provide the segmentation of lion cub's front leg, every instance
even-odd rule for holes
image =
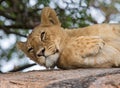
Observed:
[[[68,43],[64,48],[63,52],[61,52],[60,58],[58,62],[58,67],[64,69],[72,69],[82,67],[97,67],[95,66],[99,65],[97,62],[96,64],[96,59],[100,56],[102,51],[103,51],[103,47],[105,46],[104,43],[104,41],[100,38],[96,36],[79,36],[81,37],[77,37],[71,38],[68,42]],[[104,61],[104,60],[100,60],[101,62],[100,61],[100,65],[102,63],[103,65]],[[86,61],[87,59],[87,63]]]
[[[76,50],[78,50],[79,54],[80,52],[81,57],[85,57],[93,55],[95,55],[100,52],[103,47],[105,43],[104,42],[100,37],[96,36],[83,36],[76,38],[74,43],[75,43]]]

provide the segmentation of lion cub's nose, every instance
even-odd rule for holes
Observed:
[[[37,52],[37,57],[44,56],[45,48],[43,48]]]

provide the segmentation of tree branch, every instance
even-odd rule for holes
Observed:
[[[3,28],[0,28],[1,31],[2,29],[5,33],[10,34],[15,34],[23,37],[27,37],[28,36],[15,32],[10,30],[6,28],[2,27]]]
[[[16,19],[12,17],[5,12],[7,11],[1,11],[0,9],[0,15],[8,19],[14,20]]]
[[[20,24],[16,24],[14,25],[0,25],[0,28],[4,28],[9,29],[13,28],[14,29],[30,29],[34,28],[35,25],[30,25],[28,26],[24,24],[25,25]]]
[[[23,66],[16,69],[11,70],[10,72],[14,72],[21,71],[25,69],[33,66],[37,64],[35,63],[31,64],[28,64]]]
[[[13,34],[18,35],[23,37],[27,37],[27,36],[19,33],[8,30],[9,31],[4,31],[8,34]]]

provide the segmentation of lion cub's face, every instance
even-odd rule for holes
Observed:
[[[40,59],[43,58],[41,59],[45,58],[44,59],[42,63],[42,65],[44,61],[44,65],[49,68],[50,66],[50,68],[54,67],[59,57],[59,47],[60,37],[59,33],[60,35],[60,31],[59,28],[61,27],[56,26],[52,26],[50,27],[39,27],[35,28],[33,32],[28,36],[27,45],[29,45],[28,52],[33,52],[36,57],[36,58]]]
[[[59,47],[61,38],[60,34],[61,24],[59,21],[59,20],[55,11],[49,7],[46,7],[42,10],[41,15],[41,24],[35,28],[32,32],[28,37],[26,42],[20,42],[17,44],[19,48],[20,49],[30,58],[39,64],[42,65],[47,66],[45,67],[50,68],[54,67],[59,57],[59,49],[60,49]]]

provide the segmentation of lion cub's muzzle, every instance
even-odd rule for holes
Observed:
[[[51,56],[49,55],[46,55],[45,52],[45,48],[42,48],[38,50],[36,54],[36,55],[38,58],[42,56],[46,57],[45,58],[49,56]],[[59,50],[57,48],[51,55],[54,55],[52,54],[59,53]]]
[[[45,48],[42,48],[38,50],[36,54],[36,55],[39,60],[39,64],[40,64],[46,67],[47,68],[54,68],[56,65],[56,63],[59,57],[59,50],[55,49],[57,50],[53,51],[55,52],[49,55],[45,55]]]

